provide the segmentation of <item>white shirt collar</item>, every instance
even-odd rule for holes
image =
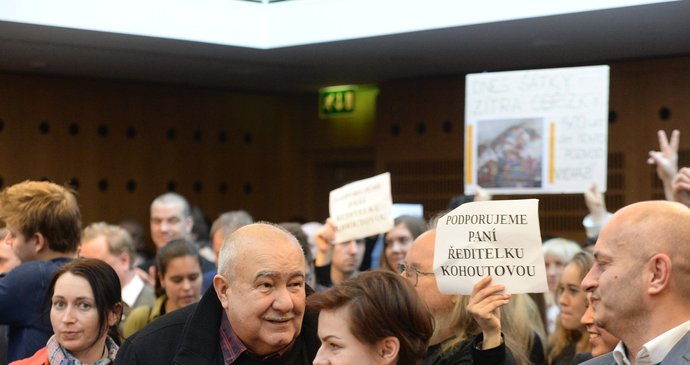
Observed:
[[[684,335],[690,331],[690,321],[686,322],[667,331],[644,344],[640,351],[636,354],[636,365],[651,365],[661,363],[673,348]],[[623,343],[619,342],[613,352],[614,359],[618,365],[629,365],[631,364],[626,355],[626,349]]]
[[[132,280],[122,288],[121,292],[122,300],[131,308],[136,301],[140,293],[143,289],[145,285],[143,281],[139,276],[135,274]]]

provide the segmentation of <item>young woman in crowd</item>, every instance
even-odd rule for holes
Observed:
[[[108,264],[96,259],[78,259],[61,267],[55,274],[49,286],[46,301],[49,305],[49,315],[54,334],[48,341],[46,346],[35,353],[31,358],[15,361],[11,365],[43,365],[84,364],[107,365],[113,363],[118,350],[119,338],[117,334],[117,326],[121,318],[123,309],[121,299],[120,281],[116,273]]]
[[[178,239],[168,243],[159,250],[155,258],[156,272],[156,289],[157,299],[152,307],[145,306],[134,308],[125,321],[123,329],[123,337],[128,337],[136,332],[158,317],[198,301],[201,295],[202,279],[202,269],[201,258],[194,244],[186,240]]]
[[[433,331],[433,319],[424,302],[419,297],[412,285],[398,274],[382,270],[376,270],[363,273],[356,277],[347,280],[326,291],[310,295],[307,299],[307,306],[319,311],[318,332],[322,344],[313,362],[316,365],[357,364],[361,365],[380,364],[419,364],[426,353],[428,343]]]
[[[581,247],[573,241],[561,238],[552,238],[543,243],[542,248],[544,256],[549,292],[544,296],[546,307],[546,328],[548,333],[551,334],[555,331],[557,319],[559,312],[557,290],[560,278],[566,266],[575,254],[581,251]]]
[[[604,329],[597,326],[594,322],[594,311],[590,301],[591,293],[587,293],[588,306],[584,314],[581,319],[581,322],[586,328],[591,348],[591,353],[584,352],[577,354],[573,363],[574,364],[578,364],[587,360],[613,351],[619,341],[619,339]]]
[[[586,310],[588,305],[586,293],[580,289],[580,285],[593,263],[593,256],[585,250],[577,253],[563,271],[557,291],[560,313],[555,332],[551,335],[550,342],[549,360],[551,365],[570,365],[576,353],[590,351],[589,337],[585,328],[580,321]]]
[[[399,272],[399,265],[403,263],[408,250],[414,240],[420,235],[427,230],[427,225],[424,219],[418,217],[407,215],[397,217],[394,221],[394,228],[384,234],[384,250],[380,260],[380,268],[395,272]]]

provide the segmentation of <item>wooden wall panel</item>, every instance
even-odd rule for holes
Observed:
[[[312,221],[325,219],[327,191],[351,180],[390,170],[395,202],[423,202],[429,215],[445,208],[450,197],[462,193],[464,81],[463,75],[387,82],[379,86],[379,95],[369,94],[378,106],[363,118],[320,120],[317,113],[317,95],[280,95],[113,82],[0,74],[0,176],[3,187],[23,180],[47,178],[60,183],[77,182],[85,224],[98,220],[114,221],[131,215],[146,224],[150,200],[172,186],[213,218],[224,210],[244,208],[257,218],[278,221],[299,217]],[[663,196],[653,168],[645,163],[648,151],[657,148],[656,129],[681,129],[681,165],[690,165],[690,56],[611,63],[610,105],[612,121],[609,127],[609,181],[607,203],[613,209],[641,200]],[[586,208],[580,195],[541,196],[541,224],[544,235],[558,235],[580,240],[585,237],[579,225]],[[41,133],[41,124],[48,125],[48,133]]]
[[[271,95],[83,80],[7,75],[0,75],[0,117],[3,127],[0,131],[0,175],[4,187],[28,179],[46,178],[59,183],[77,182],[79,199],[85,224],[99,220],[115,221],[132,216],[147,225],[149,204],[155,196],[172,189],[186,196],[192,204],[199,205],[212,220],[224,210],[247,208],[256,218],[277,221],[298,215],[305,207],[296,192],[302,181],[294,177],[305,175],[300,159],[301,136],[293,131],[302,130],[304,119],[301,96]],[[39,127],[43,124],[49,127],[44,135]]]

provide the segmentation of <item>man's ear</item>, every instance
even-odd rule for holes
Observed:
[[[380,359],[380,364],[390,365],[397,363],[400,347],[400,343],[398,338],[393,336],[389,336],[379,341],[376,346],[376,350],[377,354]]]
[[[672,261],[668,255],[659,253],[653,256],[650,259],[647,264],[647,269],[649,270],[648,293],[652,295],[660,293],[668,287],[672,274]]]
[[[31,237],[32,240],[35,240],[34,247],[34,252],[37,254],[46,250],[50,249],[49,244],[46,238],[39,232],[35,232]]]
[[[219,300],[223,308],[227,309],[229,306],[229,301],[228,296],[230,288],[228,281],[225,277],[219,274],[216,274],[213,279],[213,286]]]

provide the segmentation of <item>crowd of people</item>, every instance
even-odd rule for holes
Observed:
[[[549,291],[545,293],[504,295],[505,286],[485,277],[476,283],[470,295],[451,295],[440,291],[434,271],[435,225],[418,216],[396,216],[392,229],[377,236],[336,242],[337,225],[332,219],[310,224],[255,222],[250,213],[240,210],[222,213],[210,226],[196,223],[194,211],[183,196],[169,192],[154,199],[150,208],[151,237],[157,250],[154,257],[145,257],[140,245],[141,229],[127,220],[122,225],[94,222],[82,230],[81,216],[75,195],[67,188],[48,182],[24,181],[0,192],[0,218],[4,223],[0,246],[0,363],[21,364],[373,364],[542,364],[547,365],[596,364],[683,364],[690,355],[690,241],[690,168],[677,169],[679,132],[674,130],[670,137],[659,131],[660,150],[650,152],[649,163],[655,165],[668,200],[637,202],[612,213],[607,212],[603,195],[593,185],[584,195],[590,214],[582,221],[588,240],[580,244],[563,238],[551,238],[542,244]],[[469,199],[453,199],[451,208]],[[481,191],[474,199],[487,199]]]

